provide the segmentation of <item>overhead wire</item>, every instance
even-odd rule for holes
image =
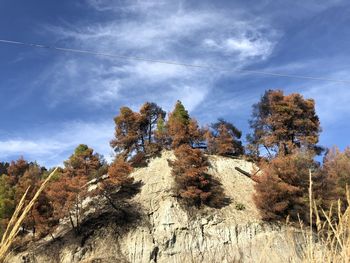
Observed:
[[[261,71],[259,70],[233,69],[228,69],[207,65],[191,64],[173,61],[162,60],[146,58],[147,57],[129,56],[119,55],[93,51],[69,48],[66,48],[48,45],[9,40],[7,39],[0,39],[0,43],[4,44],[25,46],[35,48],[39,48],[53,50],[63,52],[77,53],[98,56],[107,57],[126,60],[133,60],[164,64],[171,65],[194,68],[198,68],[203,69],[221,71],[233,71],[238,73],[242,73],[262,75],[276,77],[281,77],[301,79],[323,81],[335,82],[347,84],[350,84],[350,80],[335,79],[303,75],[286,74],[282,73]]]

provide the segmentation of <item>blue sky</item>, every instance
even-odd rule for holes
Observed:
[[[152,59],[176,61],[184,63],[205,65],[228,69],[224,71],[217,70],[197,69],[140,61],[122,60],[0,44],[0,119],[0,160],[11,160],[22,156],[48,166],[60,164],[70,155],[77,144],[86,143],[109,159],[112,153],[109,143],[113,136],[114,128],[113,118],[124,104],[136,110],[146,101],[153,101],[170,111],[177,99],[181,99],[192,115],[203,124],[213,122],[219,116],[231,121],[244,132],[244,137],[249,131],[248,122],[251,112],[251,105],[257,102],[266,89],[283,89],[286,93],[301,92],[305,97],[315,99],[317,110],[323,130],[320,143],[325,146],[337,145],[342,149],[349,144],[350,124],[350,84],[236,73],[241,69],[349,80],[350,44],[350,2],[343,0],[245,1],[205,1],[147,0],[143,1],[127,0],[32,1],[2,0],[0,4],[0,38],[59,46],[127,56],[138,56]]]

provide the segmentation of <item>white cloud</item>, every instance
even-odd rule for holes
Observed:
[[[87,0],[86,2],[93,8],[99,11],[114,11],[135,12],[145,12],[153,8],[161,6],[166,4],[167,2],[163,0],[119,0],[116,5],[116,1],[112,0]]]
[[[109,145],[109,141],[113,136],[113,121],[110,120],[105,122],[92,123],[84,122],[71,122],[63,124],[61,127],[52,127],[47,129],[39,134],[26,137],[21,137],[5,139],[0,140],[0,158],[4,159],[11,158],[13,159],[22,156],[29,160],[37,160],[40,164],[49,166],[56,165],[62,165],[62,161],[67,159],[77,145],[82,144],[86,144],[91,147],[97,152],[104,155],[107,160],[111,160],[112,151]]]
[[[221,51],[227,53],[237,53],[242,60],[253,57],[260,57],[263,59],[267,58],[271,53],[273,49],[274,44],[266,39],[260,39],[254,40],[256,39],[242,38],[228,38],[220,41],[216,41],[212,39],[204,39],[204,45],[217,51]]]
[[[77,48],[119,55],[141,57],[159,60],[177,61],[181,63],[218,66],[236,69],[267,58],[272,52],[279,33],[261,19],[245,20],[242,14],[208,9],[194,10],[186,10],[179,1],[117,1],[88,0],[88,3],[98,12],[114,12],[116,18],[102,23],[98,22],[77,27],[60,27],[52,26],[47,28],[57,39]],[[90,106],[97,107],[120,102],[128,98],[128,104],[138,104],[142,100],[149,100],[156,94],[156,102],[161,103],[172,99],[172,104],[179,98],[188,101],[188,105],[198,105],[204,100],[206,95],[223,73],[184,67],[172,65],[129,60],[124,60],[90,57],[76,57],[57,61],[56,64],[48,68],[45,81],[50,89],[51,99],[57,105],[68,97],[77,96],[80,100],[76,103],[89,103]],[[189,99],[180,92],[191,95],[187,90],[197,95]],[[120,19],[124,12],[128,13],[127,19]]]

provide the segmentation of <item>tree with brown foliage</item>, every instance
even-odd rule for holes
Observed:
[[[269,162],[262,163],[261,166],[262,174],[258,174],[254,178],[257,183],[255,186],[256,193],[254,196],[254,200],[256,205],[260,210],[263,219],[268,221],[273,220],[285,220],[289,215],[292,220],[298,220],[298,213],[301,219],[307,222],[308,220],[308,201],[309,173],[310,169],[315,169],[317,166],[313,159],[313,153],[307,152],[297,151],[291,154],[279,156]]]
[[[115,204],[113,196],[117,193],[123,192],[127,193],[130,188],[132,187],[134,180],[130,175],[133,170],[132,166],[121,157],[117,157],[113,163],[110,166],[108,170],[108,177],[101,181],[100,188],[100,193],[107,199],[109,203],[115,211],[120,211],[120,208]],[[116,201],[122,201],[121,199]]]
[[[66,173],[62,173],[55,181],[51,183],[46,191],[49,199],[51,201],[54,210],[53,215],[53,220],[58,220],[62,218],[68,217],[71,225],[76,234],[80,233],[81,222],[85,209],[83,206],[83,200],[87,197],[89,193],[87,187],[88,178],[82,175],[78,175],[71,177]]]
[[[154,131],[156,127],[157,123],[160,118],[164,120],[166,114],[164,110],[159,106],[155,103],[147,102],[143,104],[140,110],[140,118],[142,119],[140,127],[144,134],[143,135],[146,139],[142,140],[144,141],[147,140],[149,145],[150,144],[155,141],[154,140]]]
[[[94,151],[86,145],[80,144],[75,150],[68,160],[64,162],[65,167],[61,173],[49,187],[46,192],[53,205],[54,211],[53,210],[52,220],[56,222],[58,218],[68,217],[72,227],[78,235],[80,232],[81,224],[85,208],[83,205],[83,200],[89,196],[87,183],[91,178],[95,178],[99,171],[103,165],[100,155],[94,153]]]
[[[53,209],[47,197],[43,191],[39,197],[36,203],[33,207],[29,212],[25,220],[23,221],[22,228],[25,231],[32,231],[33,238],[37,238],[48,233],[49,227],[50,217],[49,213],[44,213],[42,208],[45,207],[51,210]],[[27,191],[25,203],[28,203],[33,198],[42,182],[43,177],[43,173],[46,169],[42,167],[35,163],[30,163],[27,169],[21,177],[20,175],[17,184],[13,187],[14,191],[13,199],[15,204],[18,204],[23,195]],[[20,169],[16,170],[19,171]]]
[[[284,95],[283,91],[279,90],[267,90],[258,104],[253,105],[253,110],[252,119],[250,125],[254,132],[246,138],[250,143],[248,148],[252,154],[259,155],[261,145],[268,152],[271,158],[273,152],[286,155],[292,153],[295,148],[306,148],[319,153],[322,149],[317,146],[320,130],[321,132],[320,123],[315,111],[315,102],[311,99],[304,99],[302,95],[296,93],[288,95]]]
[[[189,115],[187,111],[181,102],[182,101],[177,101],[177,102],[174,109],[169,115],[168,125],[168,129],[169,137],[170,135],[172,141],[171,146],[173,150],[183,144],[187,144],[190,143],[190,138],[189,129],[190,119]]]
[[[154,103],[147,102],[140,108],[140,113],[134,112],[129,107],[121,107],[119,115],[115,117],[115,137],[110,143],[117,154],[123,156],[124,160],[136,155],[138,160],[141,162],[147,162],[147,158],[152,156],[160,151],[160,145],[158,145],[155,131],[158,120],[164,120],[165,114],[161,107]],[[134,159],[133,163],[135,163]]]
[[[73,155],[72,153],[68,160],[64,162],[65,166],[65,173],[67,173],[69,177],[73,177],[81,175],[87,178],[87,179],[91,179],[97,177],[98,170],[105,164],[102,158],[99,154],[95,153],[93,149],[84,144],[79,144],[76,148]]]
[[[208,168],[209,164],[207,159],[199,149],[193,149],[189,144],[184,144],[173,150],[177,160],[169,163],[172,167],[172,174],[174,175],[176,184],[176,192],[178,195],[187,205],[199,207],[203,205],[218,207],[224,206],[226,201],[222,186],[208,174]]]
[[[133,112],[130,108],[126,107],[122,107],[120,110],[120,114],[114,118],[115,124],[115,137],[110,143],[113,148],[117,154],[120,154],[126,158],[134,151],[139,151],[142,146],[139,142],[140,138],[143,138],[142,134],[140,131],[140,114]]]
[[[42,175],[41,170],[39,166],[35,164],[36,165],[30,165],[26,171],[24,173],[19,179],[15,189],[15,202],[18,203],[27,189],[29,189],[26,198],[26,202],[29,202],[33,197],[37,190],[39,186],[39,182],[41,181],[41,177]],[[29,215],[24,222],[23,227],[24,229],[28,229],[32,231],[33,235],[34,236],[35,236],[36,230],[36,224],[35,219],[33,215],[33,209],[32,209],[29,214]]]
[[[216,154],[224,156],[241,155],[244,151],[241,141],[239,140],[241,136],[241,132],[231,123],[227,122],[220,118],[217,122],[211,125],[211,129],[207,129],[205,135],[207,143],[207,151],[211,154]]]
[[[32,209],[32,214],[33,220],[35,224],[35,234],[36,234],[38,238],[40,238],[50,233],[53,238],[52,234],[53,230],[57,225],[59,221],[59,218],[54,217],[54,208],[47,195],[44,191],[38,198],[33,208]]]
[[[347,202],[347,187],[350,191],[350,147],[348,147],[342,152],[336,147],[334,147],[328,151],[324,159],[322,173],[325,178],[327,185],[323,188],[321,193],[324,200],[328,209],[333,202],[333,206],[339,199],[341,201],[343,212],[348,205]]]
[[[70,194],[69,183],[70,178],[64,174],[62,170],[57,173],[57,175],[50,183],[45,190],[45,194],[48,198],[53,209],[51,217],[52,221],[58,223],[61,218],[69,217],[72,228],[75,229],[75,225],[72,217],[72,213],[69,213],[73,206],[68,202],[68,198]],[[56,228],[52,226],[49,233],[53,233]]]
[[[133,170],[133,169],[130,164],[121,158],[116,158],[116,159],[110,166],[108,170],[108,177],[107,179],[102,181],[102,185],[104,190],[112,191],[114,187],[115,188],[122,187],[126,187],[130,186],[133,182],[133,178],[129,176]]]
[[[197,120],[191,117],[188,126],[188,130],[190,141],[190,145],[194,148],[201,147],[202,143],[203,145],[204,137],[204,133],[205,131],[199,127]]]
[[[7,172],[9,176],[10,181],[8,182],[13,186],[15,186],[17,183],[20,177],[24,175],[25,171],[29,168],[29,163],[21,157],[16,161],[12,161],[7,169]]]

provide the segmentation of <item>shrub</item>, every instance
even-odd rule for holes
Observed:
[[[235,208],[237,209],[235,210],[240,210],[241,211],[246,209],[245,205],[241,203],[236,203]]]

